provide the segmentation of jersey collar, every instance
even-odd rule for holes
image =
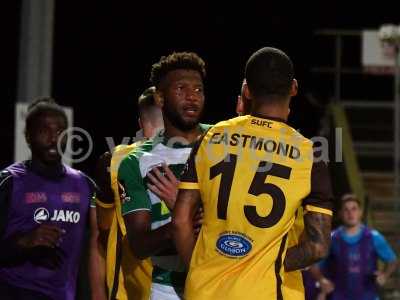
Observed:
[[[66,171],[65,166],[61,163],[53,167],[47,167],[41,164],[39,164],[33,160],[28,160],[24,162],[24,163],[27,168],[28,169],[34,173],[40,176],[50,180],[55,180],[55,181],[59,180],[65,176]]]
[[[172,137],[172,138],[166,136],[165,134],[165,130],[161,130],[157,135],[155,139],[157,139],[164,145],[169,147],[178,149],[181,148],[192,148],[195,142],[188,144],[183,142],[184,139],[182,138],[177,137],[177,138]],[[205,132],[208,129],[209,125],[201,124],[201,122],[198,126],[198,128],[201,134]]]
[[[251,116],[259,118],[271,120],[280,122],[284,123],[288,123],[284,119],[275,117],[267,116],[268,115],[263,115],[256,113],[252,113]]]

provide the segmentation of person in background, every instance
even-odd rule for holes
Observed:
[[[62,156],[67,144],[66,135],[62,139],[60,135],[69,126],[65,112],[52,98],[38,99],[29,106],[26,118],[25,136],[32,155],[30,160],[14,163],[0,172],[0,211],[1,215],[0,234],[1,243],[0,258],[0,294],[2,300],[48,300],[75,300],[77,278],[85,230],[89,222],[90,204],[91,199],[95,196],[96,187],[93,181],[83,173],[62,163]],[[96,215],[90,215],[90,221],[94,220]]]
[[[95,274],[91,281],[93,298],[97,300],[105,299],[132,300],[148,300],[150,292],[152,267],[149,259],[139,260],[130,252],[126,234],[126,228],[122,218],[117,177],[119,165],[123,158],[136,147],[163,129],[163,119],[161,109],[156,103],[154,97],[155,87],[150,87],[144,91],[138,100],[139,125],[141,129],[141,135],[145,138],[129,145],[118,145],[111,152],[106,152],[100,157],[97,166],[96,181],[104,197],[97,197],[96,203],[98,215],[98,224],[100,235],[99,241],[94,235],[92,239],[92,252],[97,253],[97,261],[102,267],[103,272]]]
[[[322,293],[328,296],[328,299],[337,300],[348,299],[373,300],[378,299],[378,287],[384,285],[396,269],[398,264],[396,256],[392,249],[385,239],[378,231],[368,227],[361,222],[363,213],[360,202],[354,194],[345,194],[342,198],[340,211],[339,212],[343,225],[333,231],[331,239],[332,241],[329,256],[321,263],[312,267],[311,271],[315,279],[319,283]],[[382,261],[385,266],[383,270],[378,270],[378,260]]]

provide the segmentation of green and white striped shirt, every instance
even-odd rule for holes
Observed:
[[[147,174],[155,167],[165,164],[169,167],[178,179],[182,172],[191,151],[192,145],[183,145],[178,139],[171,139],[167,140],[162,133],[155,137],[145,142],[141,146],[137,147],[124,158],[120,165],[118,173],[118,180],[124,190],[121,194],[122,212],[123,216],[137,211],[148,210],[151,214],[151,229],[154,230],[170,222],[171,220],[171,214],[164,202],[147,188]],[[167,253],[162,253],[152,257],[153,268],[153,282],[173,286],[179,288],[183,288],[186,275],[184,265],[175,251]],[[210,126],[201,124],[200,127],[201,131],[205,131]]]

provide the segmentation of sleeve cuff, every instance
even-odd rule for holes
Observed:
[[[192,182],[180,182],[179,185],[179,189],[197,190],[199,189],[199,185],[196,181],[196,183]]]
[[[113,203],[105,203],[101,201],[98,199],[96,199],[96,205],[103,208],[112,208],[116,205]]]
[[[306,205],[305,208],[305,213],[310,212],[315,212],[325,214],[332,216],[333,215],[332,210],[323,208],[310,205]]]
[[[139,211],[147,211],[151,212],[151,209],[147,208],[139,208],[135,209],[132,209],[127,211],[123,211],[122,213],[122,217],[123,216]]]

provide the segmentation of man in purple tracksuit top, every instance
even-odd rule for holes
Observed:
[[[77,276],[85,229],[89,221],[90,198],[94,195],[95,187],[91,180],[81,172],[62,164],[57,144],[60,133],[67,128],[67,118],[62,109],[52,99],[43,99],[31,104],[26,120],[26,138],[32,153],[32,160],[16,163],[8,167],[0,173],[0,284],[0,299],[33,300],[55,299],[60,300],[75,300]],[[59,144],[65,149],[66,139]]]
[[[369,228],[361,223],[362,213],[361,207],[357,198],[353,195],[348,194],[343,196],[340,213],[344,225],[332,232],[332,240],[330,254],[324,261],[317,266],[312,267],[312,273],[319,283],[323,294],[327,295],[327,299],[334,300],[378,300],[378,286],[383,286],[392,273],[396,270],[397,264],[397,259],[395,254],[382,235],[377,231]],[[384,271],[379,271],[377,267],[378,260],[380,260],[386,264]],[[320,267],[324,274],[320,271]]]

